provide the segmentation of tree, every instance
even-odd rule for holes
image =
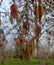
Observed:
[[[53,21],[54,19],[49,19],[49,17],[47,20],[47,16],[49,12],[48,11],[49,9],[50,13],[54,14],[53,13],[53,11],[54,10],[50,10],[50,7],[48,9],[47,5],[45,7],[45,3],[40,0],[36,1],[38,0],[25,0],[27,1],[23,0],[24,1],[20,0],[21,1],[15,0],[17,1],[13,0],[12,1],[11,3],[10,1],[10,8],[12,8],[8,10],[10,10],[10,12],[5,9],[6,8],[0,7],[4,10],[6,11],[4,12],[0,12],[1,13],[6,15],[1,18],[4,18],[5,20],[2,19],[1,23],[2,25],[4,30],[5,29],[8,35],[9,34],[10,34],[13,29],[17,30],[16,35],[18,35],[18,39],[20,36],[20,42],[17,38],[18,42],[19,45],[20,43],[20,53],[25,53],[23,52],[22,51],[22,46],[24,46],[24,49],[25,47],[28,51],[30,49],[27,49],[27,47],[31,48],[29,46],[30,42],[31,44],[30,39],[32,40],[32,44],[35,43],[33,42],[35,38],[36,42],[37,48],[37,53],[40,64],[40,65],[44,65],[44,61],[43,63],[44,59],[42,56],[43,53],[40,49],[40,45],[41,43],[40,38],[41,38],[43,34],[47,32],[49,34],[53,36],[52,32],[49,32],[52,27],[54,26],[54,22]],[[8,23],[13,27],[11,28],[12,27],[8,28],[8,25],[6,26],[3,25],[4,23],[9,24]],[[29,55],[26,51],[27,54],[24,55],[27,55],[26,59],[30,59],[29,58],[28,54]],[[21,44],[23,43],[27,44],[25,46],[23,45]],[[8,16],[8,20],[6,21],[5,17],[6,19]],[[53,4],[52,6],[50,5],[52,9],[54,8],[52,8]],[[48,4],[49,3],[45,1],[47,4]],[[18,9],[20,8],[23,10]],[[13,31],[12,34],[14,35]],[[37,3],[38,1],[39,5]],[[20,6],[19,4],[20,2]],[[53,14],[52,17],[53,18]],[[44,28],[45,26],[45,30]],[[11,4],[12,3],[14,4]],[[2,7],[2,4],[1,5]],[[15,40],[15,37],[14,38]]]

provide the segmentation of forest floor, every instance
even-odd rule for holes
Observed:
[[[39,65],[38,60],[37,59],[33,59],[29,61],[25,62],[27,61],[16,59],[4,59],[6,60],[2,59],[4,60],[0,60],[0,65]],[[44,62],[46,63],[44,64],[49,65],[54,65],[54,59],[51,59]]]

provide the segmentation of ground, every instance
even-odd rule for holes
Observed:
[[[14,59],[5,59],[2,63],[0,59],[0,65],[38,65],[38,60],[37,59],[33,59],[29,61],[25,62],[24,60]],[[44,62],[46,63],[44,64],[49,65],[54,65],[54,59],[51,59]]]

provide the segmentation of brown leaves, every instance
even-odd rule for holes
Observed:
[[[18,13],[16,4],[12,4],[11,7],[11,15],[14,17],[12,18],[16,18],[16,17]]]
[[[42,15],[45,15],[46,11],[46,8],[42,6],[44,5],[40,4],[39,5],[35,5],[34,12],[35,17],[36,21],[39,21],[40,23]]]
[[[18,14],[17,5],[16,4],[12,4],[10,8],[11,12],[10,15],[10,19],[11,23],[13,23],[13,19],[17,19],[16,20],[18,24],[18,18],[19,20]]]
[[[39,21],[41,21],[42,14],[41,9],[41,5],[39,3],[38,7],[39,13]]]
[[[27,21],[23,23],[23,27],[22,32],[23,34],[27,34],[29,31],[29,29],[30,23]]]
[[[36,4],[34,8],[34,13],[36,21],[38,21],[39,16],[39,12],[38,7]]]
[[[34,43],[33,39],[29,40],[25,40],[22,36],[19,36],[17,40],[18,46],[19,49],[21,45],[21,50],[19,51],[22,51],[23,57],[23,59],[28,60],[33,56],[33,52],[35,48],[34,47]]]

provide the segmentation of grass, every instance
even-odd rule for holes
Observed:
[[[38,65],[38,61],[34,59],[26,62],[27,61],[16,59],[7,59],[6,61],[5,59],[3,63],[2,64],[0,59],[0,65]]]
[[[54,59],[49,59],[51,60],[47,60],[46,63],[48,65],[54,65]]]
[[[24,60],[14,59],[5,59],[7,60],[3,60],[5,61],[1,63],[1,59],[0,61],[0,65],[38,65],[38,60],[37,59],[33,59],[29,61],[25,62]],[[46,65],[54,65],[54,59],[50,59],[50,60],[45,61]]]

